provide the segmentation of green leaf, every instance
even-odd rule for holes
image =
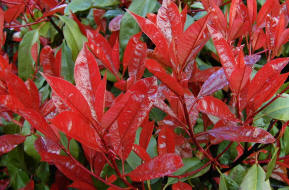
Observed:
[[[35,184],[35,189],[38,190],[49,190],[50,189],[49,186],[48,186],[45,184],[41,184],[43,183],[39,184]]]
[[[280,142],[281,142],[281,151],[280,156],[284,156],[289,154],[289,140],[288,142],[289,136],[289,129],[287,126],[284,133],[284,134]]]
[[[119,4],[119,0],[72,0],[68,5],[65,10],[65,14],[69,14],[70,12],[70,11],[74,13],[79,11],[83,11],[87,10],[91,8],[100,8],[102,9],[107,8],[118,5]]]
[[[222,184],[222,186],[221,187],[225,189],[223,190],[239,190],[239,185],[230,177],[224,174],[222,174],[221,177],[221,181],[222,179],[223,177],[223,181],[222,183],[226,183],[224,184]],[[220,184],[221,186],[221,182],[220,180],[220,182],[219,186]]]
[[[10,179],[10,184],[12,187],[12,189],[19,189],[25,187],[29,180],[30,180],[28,174],[26,173],[28,173],[26,165],[24,158],[23,146],[19,146],[17,147],[5,155],[4,154],[1,158],[1,166],[3,166],[7,167]]]
[[[272,156],[272,158],[269,163],[267,169],[266,177],[265,181],[268,180],[272,173],[275,167],[277,158],[277,155],[279,148],[275,148],[275,150]]]
[[[80,150],[79,144],[73,139],[71,139],[70,142],[69,148],[70,152],[73,157],[78,158]]]
[[[177,176],[184,174],[198,169],[204,165],[205,164],[198,159],[199,158],[194,157],[192,158],[184,158],[183,161],[184,166],[172,174]],[[179,180],[182,181],[182,182],[192,178],[196,178],[203,175],[204,174],[210,169],[210,165],[208,166],[194,175],[180,179],[174,178],[169,177],[168,180],[167,184],[164,186],[166,187],[170,185],[178,182]]]
[[[122,18],[120,26],[120,33],[119,35],[121,50],[122,53],[128,43],[128,41],[131,37],[132,36],[140,31],[138,25],[132,17],[131,15],[130,15],[126,12]],[[146,14],[153,11],[157,4],[157,1],[155,0],[133,0],[128,9],[133,12],[141,16],[146,16]]]
[[[17,189],[25,187],[26,185],[29,181],[30,180],[28,174],[23,171],[24,170],[19,170],[19,169],[13,166],[9,166],[8,169],[8,171],[10,175],[10,183],[14,189]]]
[[[262,111],[256,117],[256,119],[260,118],[264,116],[268,116],[274,119],[280,120],[287,121],[289,120],[289,95],[287,94],[283,94],[272,103]]]
[[[226,180],[223,174],[221,174],[219,186],[219,190],[228,190],[226,182]]]
[[[256,164],[249,168],[249,169],[242,182],[240,188],[240,190],[271,190],[270,184],[269,180],[265,181],[265,173],[262,167]]]
[[[18,51],[18,73],[21,78],[25,80],[29,79],[27,78],[32,78],[34,73],[34,65],[35,63],[32,57],[31,53],[31,49],[33,45],[39,41],[39,34],[38,30],[34,30],[27,32],[20,43]]]
[[[40,179],[42,183],[46,183],[46,185],[49,181],[49,179],[50,173],[49,164],[45,162],[41,162],[37,168],[35,172],[35,175],[38,176],[36,177]]]
[[[236,183],[240,185],[241,184],[244,177],[246,173],[246,171],[245,167],[241,165],[238,165],[234,167],[231,171],[229,175],[229,177],[235,181]]]
[[[73,83],[74,79],[74,61],[72,59],[72,53],[70,49],[69,49],[65,43],[63,43],[62,48],[61,66],[61,74],[64,78],[66,80],[72,83]]]
[[[26,139],[24,143],[24,149],[25,153],[32,157],[34,159],[36,160],[34,161],[40,161],[41,158],[39,154],[36,150],[34,146],[34,142],[36,141],[38,137],[36,135],[32,135],[27,137],[26,138]]]
[[[82,34],[76,22],[68,17],[66,16],[58,16],[65,24],[64,29],[63,27],[63,32],[65,40],[67,43],[69,48],[71,49],[72,55],[73,60],[75,61],[79,52],[82,48],[83,47],[83,43],[86,41],[86,37],[83,35]]]
[[[163,120],[166,115],[166,113],[157,108],[153,107],[150,112],[149,115],[152,120],[157,122]]]
[[[280,188],[277,190],[289,190],[289,187],[282,187],[284,188]]]
[[[128,165],[133,169],[134,169],[138,166],[141,165],[142,162],[141,158],[140,158],[132,151],[128,157],[126,161],[127,161]],[[156,140],[154,136],[152,136],[150,140],[149,144],[146,151],[150,156],[152,158],[156,156],[157,156],[157,144]],[[139,140],[142,128],[138,128],[135,139],[135,144],[139,144]]]

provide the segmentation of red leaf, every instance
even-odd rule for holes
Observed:
[[[109,26],[109,30],[112,32],[119,31],[120,29],[120,25],[123,15],[119,15],[115,17],[110,21]]]
[[[142,33],[139,33],[131,37],[124,53],[123,62],[123,68],[124,66],[123,74],[128,66],[128,72],[130,77],[136,77],[134,78],[139,79],[142,77],[144,70],[144,63],[146,56],[147,47],[145,43],[140,40],[141,34]]]
[[[151,160],[150,156],[146,151],[144,148],[139,145],[135,144],[133,144],[132,150],[144,161],[146,162],[147,161]]]
[[[105,66],[108,69],[118,78],[118,72],[116,68],[117,68],[114,64],[112,58],[112,51],[113,51],[110,45],[107,41],[102,35],[97,32],[90,30],[87,31],[88,42],[88,46],[92,52],[97,58],[101,60],[101,61]]]
[[[139,181],[139,182],[148,180],[165,176],[170,174],[174,172],[183,166],[182,159],[178,155],[171,153],[170,154],[166,154],[158,156],[147,162],[139,166],[134,170],[127,175],[134,181]]]
[[[261,85],[259,85],[263,88],[257,88],[260,89],[257,93],[252,96],[251,97],[248,101],[249,106],[248,106],[251,110],[252,111],[256,111],[262,104],[270,99],[284,83],[287,78],[289,74],[289,73],[281,75],[276,75],[269,78],[267,78],[267,80]]]
[[[252,38],[251,43],[252,41],[252,45],[253,51],[257,50],[265,46],[266,44],[266,36],[262,28],[258,28],[254,30],[253,31]]]
[[[168,43],[169,43],[183,32],[183,26],[180,14],[178,8],[175,3],[170,3],[166,5],[163,0],[163,4],[159,10],[158,9],[157,19],[156,21],[158,29],[162,31],[163,34],[166,38]]]
[[[56,144],[47,144],[47,142],[52,143],[41,137],[36,140],[35,145],[36,150],[38,151],[41,156],[42,160],[46,162],[53,163],[65,176],[74,181],[82,181],[86,183],[93,184],[92,178],[88,172],[79,162],[72,158],[67,156],[57,155],[58,151],[51,149],[52,146],[53,148],[57,146]]]
[[[51,47],[47,45],[48,46],[46,46],[41,50],[40,55],[40,64],[41,64],[43,68],[43,72],[46,74],[55,75],[57,74],[54,72],[53,66],[55,61],[54,54],[54,53]]]
[[[51,99],[56,109],[56,111],[60,113],[61,112],[71,110],[61,99],[53,90],[51,94]]]
[[[173,129],[168,126],[162,126],[158,135],[158,151],[159,155],[161,155],[169,153],[175,153],[175,140],[174,142],[175,135]]]
[[[1,179],[0,182],[0,190],[4,190],[8,189],[8,186],[10,182],[9,178],[7,179]]]
[[[197,55],[201,49],[205,44],[209,38],[208,31],[206,25],[209,17],[207,16],[206,16],[196,21],[186,29],[186,31],[181,35],[179,37],[176,42],[176,55],[178,59],[178,63],[184,67],[188,61],[189,61]]]
[[[2,73],[1,71],[0,74],[1,75],[0,78],[4,77],[3,78],[3,80],[6,82],[8,89],[9,94],[18,98],[25,107],[30,108],[36,108],[34,107],[35,103],[33,101],[29,91],[26,86],[24,82],[17,76],[11,72],[7,70],[6,70]]]
[[[101,126],[105,129],[106,129],[112,125],[116,120],[119,116],[119,115],[122,111],[127,105],[129,101],[129,99],[132,94],[130,91],[129,91],[124,94],[118,97],[117,101],[115,101],[115,102],[110,108],[103,116],[101,122]]]
[[[255,0],[248,0],[247,3],[248,10],[248,14],[250,25],[253,25],[256,20],[257,16],[257,1]]]
[[[189,116],[189,119],[192,127],[193,126],[195,125],[197,120],[199,116],[198,114],[199,114],[197,107],[196,100],[196,98],[192,95],[194,94],[185,94],[185,101]],[[182,114],[183,116],[183,113]]]
[[[7,134],[9,135],[4,135],[0,136],[0,156],[11,151],[13,149],[19,144],[23,143],[25,141],[26,137],[21,135],[15,134]]]
[[[55,179],[53,183],[50,188],[50,190],[58,190],[67,189],[69,185],[72,182],[67,178],[58,170],[56,170],[55,175]]]
[[[86,45],[84,45],[84,47],[80,52],[75,62],[74,75],[76,86],[78,90],[82,93],[86,100],[89,105],[93,118],[101,119],[97,117],[96,112],[97,107],[96,106],[98,100],[97,99],[98,96],[104,96],[105,92],[101,92],[97,91],[97,88],[101,81],[101,79],[99,69],[96,61],[94,57],[90,51],[88,49]],[[102,95],[98,93],[103,93]]]
[[[107,136],[107,140],[111,145],[114,149],[115,152],[119,155],[121,159],[125,160],[128,156],[132,149],[137,129],[141,125],[143,121],[147,116],[152,107],[153,103],[150,99],[156,92],[157,88],[156,79],[151,77],[152,78],[147,78],[140,80],[133,85],[127,92],[131,92],[132,96],[130,96],[128,102],[129,102],[123,110],[119,115],[117,121],[111,129]]]
[[[199,100],[198,99],[198,103],[197,107],[199,111],[212,115],[224,120],[234,121],[238,122],[239,121],[235,116],[229,109],[225,103],[218,99],[211,96],[207,96],[205,97],[204,97]]]
[[[64,9],[66,8],[67,4],[62,4],[60,5],[59,5],[55,7],[54,8],[49,10],[50,11],[44,12],[44,13],[42,17],[41,18],[41,19],[47,17],[48,17],[55,14],[56,13],[58,13],[62,15],[64,14]]]
[[[45,137],[39,137],[35,142],[35,144],[34,145],[36,150],[38,151],[41,156],[44,161],[46,159],[45,154],[48,153],[59,155],[61,151],[61,149],[59,145],[53,141]]]
[[[182,28],[184,31],[184,27],[186,22],[187,12],[188,6],[186,5],[182,11],[180,17],[181,15],[182,26],[183,24]]]
[[[278,58],[280,59],[276,59],[269,62],[260,69],[255,76],[251,82],[248,89],[247,97],[247,101],[254,105],[252,110],[255,110],[264,102],[268,100],[273,96],[283,83],[286,80],[287,76],[286,74],[280,75],[279,74],[284,67],[288,64],[289,58]]]
[[[29,182],[25,187],[20,189],[21,190],[34,190],[34,182],[35,181],[31,180]]]
[[[165,37],[162,33],[157,27],[156,25],[149,20],[142,17],[128,10],[127,10],[134,18],[137,22],[139,25],[141,29],[152,41],[156,46],[156,49],[160,56],[166,60],[167,60],[168,56],[168,51],[169,53],[168,46],[169,48],[167,41]],[[169,62],[164,62],[169,65],[171,64]]]
[[[49,84],[57,95],[61,98],[64,103],[66,104],[73,110],[81,115],[86,118],[91,119],[91,113],[90,108],[87,102],[81,93],[77,88],[67,81],[63,80],[63,79],[43,74],[44,77]]]
[[[38,130],[44,134],[48,137],[54,140],[56,140],[57,139],[54,133],[46,121],[39,112],[38,112],[33,109],[29,109],[24,107],[23,105],[16,97],[8,95],[1,95],[0,98],[0,105],[1,105],[7,109],[22,116],[23,117],[30,123],[32,127]]]
[[[154,106],[161,110],[171,117],[178,121],[178,122],[182,123],[178,117],[171,108],[171,107],[167,105],[164,101],[159,98],[155,98],[154,101]]]
[[[154,127],[154,123],[153,121],[151,122],[144,122],[142,125],[142,130],[140,136],[139,142],[140,146],[144,148],[146,150],[148,146],[153,132]]]
[[[222,34],[215,29],[208,25],[208,28],[212,37],[214,44],[219,55],[220,60],[228,80],[229,80],[236,65],[236,63],[235,58],[231,47],[228,43],[222,36]]]
[[[248,55],[244,57],[245,64],[249,66],[253,67],[255,63],[256,64],[260,59],[261,57],[261,55],[253,54],[252,55]]]
[[[4,45],[5,41],[5,34],[3,33],[4,27],[4,12],[1,8],[0,10],[0,43],[1,47]]]
[[[248,82],[249,82],[252,70],[252,66],[245,64],[243,51],[241,49],[238,56],[238,59],[237,64],[235,67],[230,78],[229,79],[231,87],[233,92],[235,92],[236,96],[240,95],[239,94]]]
[[[45,6],[45,9],[51,9],[57,6],[58,2],[57,0],[41,0],[41,4],[42,2]]]
[[[199,91],[198,97],[200,97],[210,95],[219,90],[223,88],[228,85],[228,81],[225,75],[224,70],[222,67],[221,69],[220,69],[212,74],[204,83],[201,88],[200,93]]]
[[[147,13],[146,17],[148,17],[146,18],[152,22],[152,23],[156,24],[157,15],[153,13]]]
[[[172,185],[172,190],[192,190],[192,187],[188,184],[183,182],[179,182],[177,183]]]
[[[79,113],[68,111],[66,111],[59,114],[54,118],[51,121],[57,128],[63,132],[68,136],[75,139],[94,150],[100,150],[102,146],[101,145],[99,137],[94,128],[78,114]]]
[[[33,102],[31,103],[33,103],[33,107],[32,108],[36,110],[40,110],[39,109],[41,102],[40,102],[41,100],[39,94],[38,89],[34,82],[30,79],[28,79],[25,83],[26,86],[29,91],[30,96]]]
[[[18,17],[25,9],[25,5],[23,4],[18,4],[20,5],[16,5],[12,7],[11,7],[5,11],[4,18],[5,18],[5,22],[8,22],[9,23],[13,21],[18,18]]]
[[[192,75],[190,79],[190,81],[197,82],[205,82],[213,73],[217,72],[220,68],[221,67],[212,67],[205,70],[199,70],[195,64],[191,67],[193,68],[190,68],[190,72],[193,72],[189,75]],[[223,72],[224,74],[224,71]]]
[[[238,0],[232,0],[230,9],[229,18],[228,39],[235,39],[243,35],[249,31],[251,26],[248,21],[248,12],[247,8],[242,1]]]
[[[223,126],[225,127],[220,127],[213,129],[210,130],[206,132],[205,133],[209,134],[211,142],[211,143],[216,144],[217,144],[225,140],[237,142],[252,142],[265,144],[272,143],[276,140],[275,139],[271,134],[264,130],[263,129],[251,126]]]
[[[161,65],[157,62],[151,59],[147,59],[145,64],[147,69],[153,74],[160,80],[169,88],[178,95],[181,96],[183,96],[185,92],[185,90],[178,82],[175,78],[170,75],[166,73],[165,69],[161,67]]]
[[[106,76],[104,79],[100,81],[99,85],[97,86],[95,98],[98,101],[95,101],[95,109],[98,120],[101,121],[102,118],[104,113],[105,108],[106,94],[107,93],[106,90],[106,83],[107,85]]]
[[[93,185],[80,181],[75,181],[70,185],[68,186],[74,188],[75,188],[79,190],[95,190],[95,187]]]
[[[273,15],[275,15],[274,16],[279,14],[280,8],[279,1],[275,0],[267,0],[263,5],[259,11],[258,14],[256,22],[257,22],[257,26],[261,28],[265,27],[265,22],[268,14]]]

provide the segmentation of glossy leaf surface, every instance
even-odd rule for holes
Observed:
[[[53,118],[52,123],[60,130],[70,137],[75,139],[94,150],[99,150],[101,147],[100,140],[97,133],[95,128],[88,122],[83,119],[78,113],[69,111],[66,111],[59,114],[55,117]]]
[[[169,88],[177,94],[177,95],[182,96],[184,95],[185,91],[181,85],[177,82],[177,80],[168,74],[166,72],[164,68],[157,62],[151,59],[148,59],[145,64],[147,69],[152,73],[160,80]]]
[[[158,156],[147,162],[141,165],[127,175],[134,181],[143,181],[147,180],[164,176],[172,173],[183,166],[182,160],[178,155],[174,154],[163,154],[165,155]]]
[[[77,88],[70,83],[62,79],[55,77],[47,75],[44,75],[47,81],[55,92],[62,100],[66,104],[73,110],[80,113],[80,115],[89,119],[92,117],[91,114],[90,108],[87,102],[84,97]]]
[[[265,173],[261,166],[255,164],[248,170],[241,184],[240,189],[243,190],[247,189],[258,190],[269,190],[271,189],[269,180],[265,181]]]
[[[24,79],[32,78],[35,69],[34,68],[35,61],[34,60],[31,53],[32,46],[39,40],[39,34],[38,30],[32,30],[25,34],[24,38],[23,39],[20,44],[18,56],[19,61],[18,65],[19,64],[18,68],[19,76]]]
[[[232,121],[238,121],[238,120],[235,116],[229,109],[227,105],[220,100],[211,96],[207,96],[205,97],[204,97],[198,101],[198,107],[197,105],[198,110],[207,114],[213,115],[221,119]]]
[[[265,144],[270,143],[274,143],[275,139],[271,134],[264,130],[260,128],[249,126],[223,126],[225,127],[220,127],[213,129],[209,130],[205,133],[209,134],[212,143],[217,144],[224,140],[227,140],[237,142],[253,142]]]
[[[8,135],[4,135],[0,136],[0,155],[4,154],[12,150],[13,149],[19,144],[23,143],[25,141],[26,137],[21,135],[13,134],[9,135],[8,133]]]

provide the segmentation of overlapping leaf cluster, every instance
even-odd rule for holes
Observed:
[[[43,0],[35,1],[14,0],[3,2],[0,13],[0,42],[2,49],[0,59],[0,167],[0,189],[65,189],[69,188],[84,189],[218,189],[222,190],[288,188],[289,150],[288,135],[289,101],[287,77],[289,24],[289,1],[269,0],[265,1],[247,0],[245,4],[242,0],[225,1],[219,0],[185,1],[164,0],[159,2],[152,0],[119,1],[115,0],[54,1]]]

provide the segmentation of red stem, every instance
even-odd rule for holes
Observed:
[[[198,143],[195,137],[195,135],[189,119],[189,115],[184,99],[184,97],[180,97],[180,100],[182,104],[185,115],[185,117],[187,124],[189,127],[189,132],[193,142],[197,147],[210,161],[214,163],[218,166],[220,165],[209,153],[204,150],[202,146]]]

